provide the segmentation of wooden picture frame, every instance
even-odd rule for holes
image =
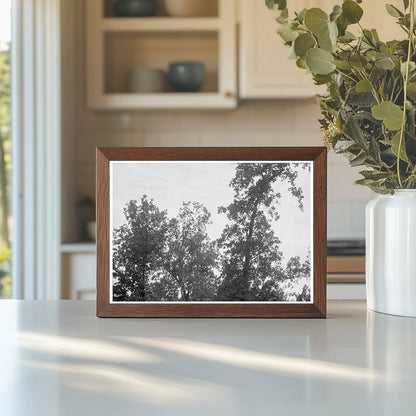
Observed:
[[[167,317],[222,318],[326,318],[326,228],[327,198],[326,194],[327,180],[327,150],[323,147],[266,147],[212,148],[97,148],[96,198],[97,202],[97,317]],[[144,163],[158,163],[155,168],[161,164],[177,162],[181,168],[197,169],[208,163],[220,164],[224,162],[224,170],[228,165],[236,166],[235,170],[248,169],[252,166],[267,169],[282,169],[283,165],[293,170],[302,168],[309,169],[310,175],[310,238],[310,295],[307,301],[234,301],[223,301],[219,300],[170,302],[137,301],[131,302],[115,301],[116,295],[113,291],[118,279],[112,276],[113,270],[113,231],[110,210],[113,205],[110,173],[123,166],[127,169],[128,162],[141,169]],[[131,182],[131,175],[125,180]]]

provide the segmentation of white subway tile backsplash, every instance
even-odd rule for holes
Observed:
[[[257,146],[255,138],[256,130],[249,128],[251,129],[235,129],[223,131],[219,130],[211,130],[201,131],[200,137],[201,139],[201,146],[228,146],[232,147]]]
[[[77,171],[77,180],[78,194],[80,198],[87,196],[89,196],[95,199],[95,163],[93,164],[79,164]]]
[[[179,112],[175,111],[168,111],[161,110],[157,111],[144,111],[136,113],[132,118],[132,130],[143,130],[145,131],[149,129],[160,128],[177,130],[180,126],[180,117]]]
[[[149,130],[144,132],[143,140],[142,145],[152,147],[152,146],[159,147],[170,147],[168,146],[177,147],[187,147],[200,146],[200,138],[199,132],[195,131],[164,130]]]
[[[194,111],[190,112],[184,111],[178,112],[179,126],[179,130],[191,130],[198,131],[210,129],[220,130],[224,131],[226,125],[227,113],[223,111]]]
[[[286,130],[278,128],[265,130],[255,130],[255,136],[256,144],[262,145],[279,146],[322,146],[322,138],[320,133],[313,132],[305,130]]]
[[[348,199],[332,200],[332,199],[328,201],[328,233],[328,239],[364,239],[365,235],[365,207],[368,202],[368,199]]]
[[[133,116],[129,113],[113,113],[92,111],[88,111],[85,109],[78,108],[76,112],[75,123],[77,129],[82,130],[126,131],[132,128],[133,124]]]

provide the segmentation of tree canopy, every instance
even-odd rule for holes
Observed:
[[[211,239],[207,229],[211,224],[211,215],[205,206],[198,202],[183,202],[176,217],[170,219],[167,211],[159,209],[153,200],[143,195],[140,201],[130,201],[124,209],[126,223],[113,231],[113,300],[148,301],[285,301],[289,299],[307,302],[310,298],[310,263],[308,259],[302,263],[299,257],[290,258],[285,268],[282,264],[281,242],[276,232],[276,225],[280,217],[278,209],[284,187],[286,195],[295,198],[300,211],[304,210],[302,188],[297,184],[298,170],[291,163],[238,163],[230,185],[234,193],[233,201],[227,206],[218,207],[218,213],[226,215],[228,222],[218,240]],[[300,168],[307,169],[310,165],[304,164]]]

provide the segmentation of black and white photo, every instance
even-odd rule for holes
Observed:
[[[111,274],[110,303],[161,302],[257,302],[312,303],[313,294],[313,162],[303,161],[111,161],[110,166],[110,252]]]

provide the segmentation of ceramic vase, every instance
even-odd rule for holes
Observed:
[[[388,314],[412,317],[416,317],[416,190],[397,190],[394,195],[380,196],[369,202],[366,208],[366,278],[367,304],[369,309]]]

